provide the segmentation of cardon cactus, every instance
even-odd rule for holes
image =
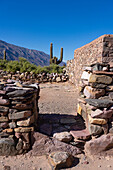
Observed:
[[[61,63],[63,59],[63,48],[61,48],[60,59],[58,61],[58,58],[54,56],[53,58],[53,44],[51,42],[50,47],[50,64],[57,64],[57,65]]]
[[[6,60],[6,50],[4,50],[4,55],[3,59]]]

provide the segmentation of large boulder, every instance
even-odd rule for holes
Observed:
[[[89,155],[93,155],[91,156],[101,154],[103,152],[113,148],[113,136],[108,134],[107,135],[103,135],[100,137],[99,138],[88,141],[85,145],[85,152]]]

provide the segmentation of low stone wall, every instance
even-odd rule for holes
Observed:
[[[112,61],[113,61],[113,35],[103,35],[90,43],[82,47],[75,50],[74,53],[74,59],[72,60],[67,61],[67,72],[69,75],[69,81],[75,84],[77,88],[78,86],[79,88],[79,83],[84,66],[90,65],[89,64],[89,63],[91,64],[99,62],[102,63],[108,63]]]
[[[29,82],[27,81],[40,83],[53,82],[64,82],[68,80],[68,74],[67,76],[66,72],[64,68],[64,72],[60,74],[54,73],[48,74],[50,73],[35,74],[31,72],[32,73],[24,72],[26,73],[21,73],[18,71],[15,73],[8,72],[1,70],[0,71],[0,80],[6,80],[10,79],[19,81],[19,80],[23,82]]]
[[[14,155],[24,153],[30,149],[31,145],[31,137],[35,127],[37,125],[38,111],[38,107],[39,89],[38,85],[34,84],[28,85],[23,85],[17,82],[15,83],[16,82],[9,80],[11,81],[5,82],[0,84],[0,155]]]
[[[113,72],[111,72],[113,69],[113,67],[109,65],[103,64],[95,64],[84,68],[84,71],[81,77],[81,85],[79,91],[80,89],[80,96],[81,96],[78,100],[78,112],[83,118],[85,120],[86,126],[92,136],[99,136],[104,133],[105,134],[109,133],[113,133]]]

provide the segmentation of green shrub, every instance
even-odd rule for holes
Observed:
[[[36,74],[45,73],[62,73],[64,66],[60,66],[58,65],[52,64],[49,66],[45,66],[43,67],[34,65],[27,61],[27,59],[20,57],[19,56],[19,61],[14,61],[0,60],[0,69],[3,69],[5,71],[12,72],[16,73],[14,72],[19,71],[22,73],[23,72],[32,72]]]

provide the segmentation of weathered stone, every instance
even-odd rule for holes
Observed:
[[[81,78],[81,79],[88,80],[89,80],[89,78],[92,73],[86,72],[88,71],[83,71]]]
[[[7,99],[3,99],[1,96],[0,98],[0,105],[6,106],[10,104],[10,101]]]
[[[7,93],[8,97],[19,97],[27,95],[25,94],[33,93],[33,91],[28,89],[27,90],[25,89],[19,89],[21,90],[16,90],[12,92]]]
[[[103,111],[99,109],[98,109],[94,111],[92,111],[91,116],[93,118],[102,118],[106,119],[111,117],[113,113],[113,110],[106,110],[105,107]]]
[[[57,77],[56,80],[56,82],[61,82],[62,81],[60,77]]]
[[[10,122],[9,125],[10,128],[12,129],[16,128],[16,123],[14,122]]]
[[[89,131],[90,135],[96,136],[102,134],[103,130],[103,128],[101,126],[92,124],[89,122],[87,123],[87,127]]]
[[[26,105],[28,104],[24,104],[20,103],[22,104],[17,104],[11,107],[14,109],[21,110],[28,110],[33,108],[33,105],[32,104]]]
[[[82,152],[81,151],[81,150],[75,146],[70,145],[63,142],[61,142],[58,140],[54,138],[50,138],[45,135],[42,134],[38,132],[36,132],[32,135],[34,136],[30,139],[34,140],[31,142],[34,143],[32,147],[32,149],[28,154],[28,155],[37,156],[35,155],[39,156],[37,155],[43,155],[57,151],[67,152],[73,155],[74,156]]]
[[[54,133],[53,137],[59,140],[59,141],[69,143],[72,139],[72,135],[68,132],[61,132],[59,133]]]
[[[74,158],[73,157],[73,156],[66,152],[54,152],[50,154],[48,158],[49,161],[51,165],[54,169],[55,170],[62,168],[68,168],[72,166]]]
[[[106,91],[113,91],[113,85],[110,85],[106,87]]]
[[[110,84],[112,83],[112,78],[108,76],[104,75],[101,75],[91,74],[89,78],[89,82],[92,83],[94,82],[95,83]]]
[[[93,88],[90,86],[86,86],[84,89],[84,94],[86,97],[87,98],[95,98],[93,99],[98,98],[99,98],[99,97],[104,95],[105,94],[105,90],[103,89],[99,89]]]
[[[0,115],[1,113],[5,115],[8,113],[9,108],[4,106],[0,106]]]
[[[9,125],[8,122],[2,122],[1,124],[0,122],[0,127],[3,128],[9,127],[7,126]]]
[[[104,132],[104,134],[107,134],[108,132],[108,128],[109,130],[108,124],[104,124],[106,125],[102,125],[102,128]]]
[[[90,83],[91,87],[94,88],[99,89],[103,89],[107,87],[107,85],[103,84],[98,83],[100,84],[93,82],[95,83]]]
[[[70,131],[71,135],[76,139],[79,139],[86,140],[90,138],[90,134],[88,130],[87,129],[83,129],[83,130],[78,131],[80,130],[76,131],[73,131],[75,130]]]
[[[109,98],[112,99],[113,99],[113,92],[109,92]]]
[[[25,120],[17,121],[17,125],[20,126],[29,126],[34,123],[34,115],[32,115],[32,116]]]
[[[4,129],[3,131],[4,133],[13,134],[13,129]]]
[[[69,119],[65,118],[62,118],[60,121],[61,124],[67,124],[76,123],[76,120],[73,118],[67,118]]]
[[[92,67],[88,66],[87,66],[82,69],[85,71],[92,71]]]
[[[34,131],[34,127],[18,127],[20,128],[15,128],[14,131],[18,133],[25,133]]]
[[[108,134],[109,135],[103,135],[100,137],[99,138],[88,141],[85,146],[85,150],[88,155],[93,155],[91,156],[96,155],[97,155],[103,152],[104,152],[109,149],[113,148],[113,136]]]
[[[8,117],[1,116],[0,118],[0,122],[8,122]]]
[[[1,139],[0,140],[0,155],[3,156],[10,156],[8,155],[12,156],[17,154],[17,152],[15,148],[15,143],[13,139],[11,138],[3,138]]]
[[[88,114],[89,121],[91,124],[95,124],[100,125],[107,124],[107,120],[98,118],[93,118],[89,115]]]
[[[107,108],[112,105],[113,105],[113,101],[111,100],[110,100],[102,99],[104,100],[100,99],[85,99],[85,101],[89,104],[99,108]]]
[[[12,113],[9,113],[8,116],[10,120],[17,120],[23,118],[29,118],[27,117],[31,116],[32,112],[31,114],[31,111],[27,110],[25,111],[23,111],[10,114]]]
[[[4,90],[0,90],[0,95],[5,95],[6,93],[6,91]]]
[[[23,149],[23,143],[22,139],[19,138],[18,142],[16,146],[16,150],[19,151],[22,149]]]

